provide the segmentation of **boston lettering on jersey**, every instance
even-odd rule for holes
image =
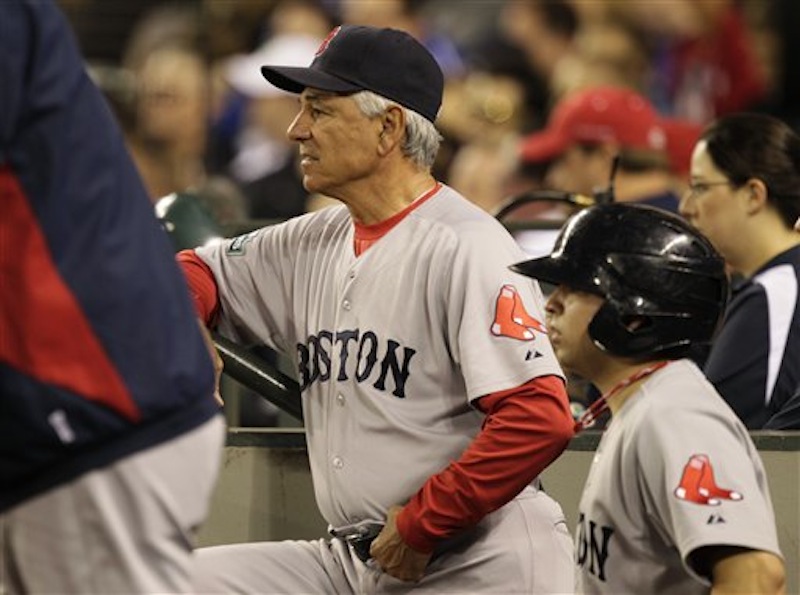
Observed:
[[[359,383],[372,381],[375,389],[387,391],[387,383],[393,395],[399,398],[405,398],[405,385],[410,373],[409,367],[416,350],[402,346],[396,340],[388,339],[383,343],[373,331],[362,332],[358,329],[333,332],[324,330],[315,335],[310,336],[305,344],[297,343],[299,370],[300,390],[303,391],[316,381],[325,382],[331,379],[332,374],[340,382],[353,378]],[[338,365],[334,365],[334,359],[338,360]]]
[[[605,564],[609,553],[608,548],[610,540],[614,533],[614,529],[607,526],[599,526],[594,522],[585,518],[584,513],[580,513],[577,528],[578,533],[576,541],[576,563],[583,568],[588,568],[589,573],[598,577],[598,579],[605,582],[606,578],[605,569]]]

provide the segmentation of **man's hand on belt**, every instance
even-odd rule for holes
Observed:
[[[417,582],[424,576],[425,570],[432,555],[431,553],[421,553],[408,546],[403,540],[397,528],[396,519],[402,508],[401,506],[394,506],[389,509],[385,526],[381,532],[372,543],[370,553],[374,560],[384,572],[400,580]]]

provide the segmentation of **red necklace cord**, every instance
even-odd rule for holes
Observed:
[[[667,365],[670,361],[661,361],[639,370],[627,378],[622,380],[590,405],[575,423],[573,432],[577,433],[591,427],[602,414],[609,409],[608,400],[618,392],[636,382],[652,374]]]

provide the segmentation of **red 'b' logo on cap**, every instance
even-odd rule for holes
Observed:
[[[332,40],[341,30],[341,26],[338,26],[331,30],[327,36],[322,42],[316,52],[315,57],[320,55],[326,51],[329,45]]]

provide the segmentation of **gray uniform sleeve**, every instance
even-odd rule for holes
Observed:
[[[780,556],[774,518],[765,472],[757,452],[745,429],[712,391],[690,396],[700,402],[704,399],[719,400],[719,406],[693,408],[682,403],[660,412],[653,411],[641,421],[636,446],[639,457],[637,473],[641,482],[648,515],[662,532],[662,537],[678,549],[687,571],[707,582],[709,577],[701,577],[689,561],[692,552],[704,546],[727,545],[772,552]]]
[[[262,343],[280,351],[286,351],[289,345],[291,291],[291,273],[293,266],[293,252],[290,247],[292,233],[286,224],[261,229],[214,246],[198,248],[195,252],[211,267],[219,292],[220,312],[219,331],[230,338],[245,343]]]
[[[453,257],[452,268],[446,272],[448,280],[448,335],[454,359],[461,365],[470,400],[496,391],[510,389],[538,376],[563,374],[552,350],[544,324],[543,298],[538,284],[509,270],[509,266],[526,258],[505,231],[491,225],[468,231],[461,236]]]

